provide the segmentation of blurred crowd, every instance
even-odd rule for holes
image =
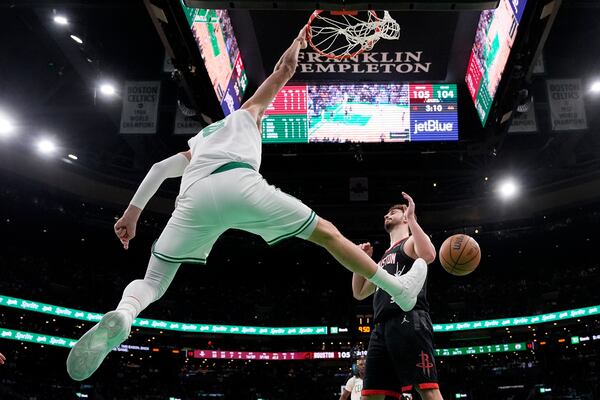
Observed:
[[[183,265],[165,297],[145,310],[141,317],[176,321],[265,326],[301,326],[318,325],[348,327],[350,332],[339,339],[368,342],[368,335],[356,336],[357,319],[371,314],[371,299],[359,302],[351,297],[350,275],[322,249],[299,240],[290,240],[270,248],[261,239],[242,232],[228,232],[217,242],[206,266]],[[6,186],[0,193],[0,235],[9,239],[0,255],[2,270],[0,294],[99,313],[113,309],[127,283],[143,275],[151,246],[168,216],[146,213],[140,223],[139,234],[128,251],[122,249],[111,228],[121,210],[109,205],[89,203],[48,191]],[[232,399],[335,399],[348,376],[350,360],[269,362],[185,360],[185,351],[174,356],[170,351],[114,354],[96,376],[83,384],[70,381],[63,368],[67,349],[2,340],[0,350],[8,358],[0,373],[0,399],[63,399],[76,398],[117,399],[223,398]],[[481,266],[468,277],[453,277],[443,270],[438,262],[431,265],[427,284],[433,322],[438,323],[529,315],[596,305],[599,270],[594,252],[599,237],[593,233],[600,217],[594,209],[577,209],[572,212],[541,217],[537,223],[484,229],[475,237],[483,250]],[[591,345],[514,354],[439,359],[443,393],[448,399],[461,392],[473,399],[594,399],[599,395],[595,371],[598,348]],[[141,331],[131,338],[133,344],[148,342],[163,349],[178,347],[271,351],[316,350],[339,347],[338,343],[320,344],[320,339],[290,338],[280,342],[258,337],[217,339],[197,342],[188,335],[169,332],[154,341],[154,333]],[[77,338],[90,324],[11,309],[1,308],[0,327]],[[387,239],[377,225],[355,241],[374,238],[377,258],[387,248]],[[437,347],[457,347],[475,342],[459,342],[436,336]],[[450,232],[432,232],[432,239],[437,248]],[[539,385],[551,385],[553,392],[541,394]],[[524,334],[508,341],[533,340]],[[494,333],[488,340],[498,340]]]

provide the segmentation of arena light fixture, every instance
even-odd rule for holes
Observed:
[[[77,36],[75,35],[70,35],[70,36],[73,40],[79,44],[83,44],[83,40]]]
[[[511,178],[508,178],[500,182],[498,186],[498,191],[501,198],[505,199],[509,199],[513,198],[518,194],[519,190],[519,186],[515,180]]]
[[[15,128],[14,124],[11,119],[6,116],[2,113],[0,113],[0,137],[5,137],[10,136],[10,134],[14,132]]]
[[[596,80],[590,85],[590,90],[592,93],[596,93],[596,94],[600,93],[600,79]]]
[[[99,89],[100,93],[104,96],[107,97],[111,97],[115,95],[116,94],[116,90],[115,86],[111,83],[107,82],[104,82],[100,84]]]
[[[72,160],[78,160],[78,157],[76,155],[72,154],[68,154],[68,158],[70,158]]]
[[[56,15],[53,19],[54,22],[59,25],[68,25],[68,19],[64,16],[60,15]]]
[[[39,139],[36,145],[38,152],[43,155],[49,155],[53,154],[56,150],[57,148],[56,143],[52,140],[48,138],[43,138]]]

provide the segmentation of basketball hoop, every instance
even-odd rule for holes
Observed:
[[[307,40],[313,49],[321,55],[331,59],[344,59],[351,58],[365,51],[371,50],[380,38],[391,40],[398,39],[400,35],[400,26],[390,15],[386,10],[382,18],[374,11],[335,11],[315,10],[308,21]]]

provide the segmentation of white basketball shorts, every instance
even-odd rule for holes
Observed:
[[[261,174],[251,169],[243,168],[235,168],[223,172],[215,173],[199,180],[178,196],[175,209],[166,226],[152,248],[152,254],[161,260],[177,263],[205,263],[212,247],[220,235],[230,228],[243,230],[259,235],[270,245],[291,237],[306,239],[312,234],[316,226],[318,219],[314,211],[297,199],[268,184]]]

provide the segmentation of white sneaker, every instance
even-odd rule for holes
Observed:
[[[73,380],[80,381],[86,379],[94,373],[111,350],[123,342],[128,338],[131,328],[131,317],[120,311],[115,310],[105,314],[100,321],[83,335],[70,351],[67,361],[67,372]]]
[[[402,287],[402,291],[391,298],[403,311],[407,312],[413,309],[417,301],[417,297],[423,286],[427,275],[427,264],[422,258],[418,258],[413,264],[409,272],[403,275],[395,276]]]

